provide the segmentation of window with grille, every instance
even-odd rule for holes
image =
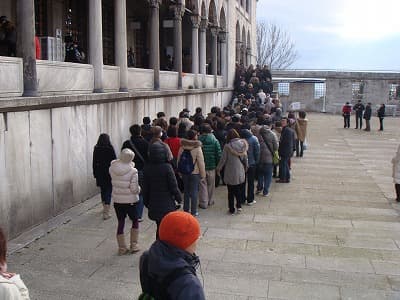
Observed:
[[[324,83],[315,83],[314,88],[314,99],[320,99],[324,97],[325,97],[326,91],[326,84]]]
[[[279,83],[278,84],[278,89],[279,95],[284,96],[289,96],[290,88],[290,83],[286,82],[281,82]]]
[[[353,82],[352,85],[352,99],[355,100],[362,100],[363,98],[365,84],[363,81],[359,81],[357,82]]]
[[[399,84],[393,83],[391,85],[390,83],[389,100],[400,100],[400,89]]]

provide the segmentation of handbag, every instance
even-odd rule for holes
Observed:
[[[271,147],[270,146],[267,141],[266,141],[262,135],[261,136],[268,149],[272,155],[272,159],[273,165],[278,165],[280,160],[279,155],[279,154],[278,150],[272,151]]]

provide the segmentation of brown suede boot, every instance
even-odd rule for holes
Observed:
[[[110,205],[104,204],[103,205],[103,220],[107,220],[107,219],[111,218],[110,213]]]
[[[127,248],[125,241],[125,237],[124,234],[119,234],[118,236],[117,234],[118,250],[118,255],[123,255],[128,253],[130,251]]]
[[[130,253],[135,253],[141,250],[140,249],[138,246],[139,230],[139,229],[132,228],[130,232]]]

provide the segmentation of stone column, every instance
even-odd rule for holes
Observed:
[[[173,5],[174,19],[174,67],[176,72],[178,72],[178,89],[182,89],[182,18],[184,14],[184,6],[180,3],[176,3],[178,4]]]
[[[250,65],[251,63],[251,48],[247,48],[246,50],[247,56],[247,64]]]
[[[35,35],[35,17],[34,0],[18,0],[16,8],[17,18],[17,51],[18,56],[23,58],[23,82],[24,86],[23,97],[33,97],[38,96],[38,83],[36,66]]]
[[[94,73],[94,92],[99,93],[103,92],[103,53],[102,30],[102,6],[101,1],[95,0],[89,0],[89,62],[93,65]]]
[[[150,7],[150,27],[151,31],[150,54],[150,66],[154,72],[154,90],[160,90],[160,67],[159,34],[159,6],[162,0],[148,0]]]
[[[218,27],[217,27],[214,26],[210,28],[212,37],[212,50],[211,48],[212,55],[212,59],[211,64],[212,68],[211,72],[213,76],[214,74],[214,87],[217,87],[217,65],[218,59],[217,61],[218,51],[218,45],[217,47],[218,39],[218,31],[219,31]]]
[[[226,40],[227,36],[227,32],[223,31],[222,30],[219,34],[219,36],[221,47],[221,74],[223,77],[225,87],[226,86],[227,86],[228,81],[227,80],[227,45]]]
[[[128,77],[127,54],[127,37],[126,14],[126,0],[114,0],[115,22],[115,55],[116,65],[120,67],[120,92],[128,92]]]
[[[202,86],[204,89],[205,85],[206,65],[206,36],[207,24],[208,20],[206,18],[202,18],[201,20],[200,27],[200,45],[199,50],[200,62],[199,71],[200,69],[200,74],[202,74]]]
[[[192,73],[195,74],[195,88],[199,88],[198,78],[199,68],[199,30],[200,20],[198,15],[194,15],[191,17],[192,25]]]
[[[241,43],[240,41],[236,41],[236,58],[235,58],[237,63],[240,64],[242,62],[241,53]]]

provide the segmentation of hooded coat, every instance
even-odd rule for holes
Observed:
[[[268,127],[266,126],[262,126],[259,131],[259,136],[258,136],[260,143],[260,163],[273,163],[273,155],[267,146],[266,144],[267,142],[270,148],[273,152],[277,150],[278,150],[278,140],[275,133]]]
[[[256,136],[253,135],[251,131],[247,129],[243,129],[242,131],[241,129],[241,136],[247,141],[248,145],[248,152],[247,150],[248,158],[248,162],[249,166],[257,166],[255,165],[259,162],[260,156],[260,144]]]
[[[200,281],[196,275],[195,267],[198,262],[192,254],[161,241],[157,240],[152,245],[149,250],[144,252],[140,259],[140,280],[143,288],[149,280],[153,280],[149,276],[154,277],[161,281],[174,271],[183,268],[184,268],[190,271],[172,281],[167,289],[170,299],[177,300],[205,300],[204,292]],[[147,275],[144,271],[146,268],[142,266],[146,260],[148,264],[147,269]]]
[[[221,159],[217,167],[217,171],[220,172],[224,167],[224,182],[229,185],[236,185],[241,184],[245,182],[245,176],[248,166],[248,157],[247,159],[248,144],[246,140],[238,138],[235,138],[225,145],[223,151]]]
[[[396,184],[400,184],[400,146],[399,144],[396,155],[392,158],[393,172],[392,174],[393,178],[393,182]]]
[[[104,186],[111,187],[111,178],[109,172],[109,168],[112,161],[116,159],[116,155],[113,146],[102,146],[96,145],[94,148],[92,166],[93,170],[93,174],[96,180],[96,186]]]
[[[191,153],[192,158],[194,165],[194,169],[192,173],[193,174],[200,174],[201,179],[206,177],[204,158],[202,150],[202,144],[199,140],[195,140],[181,139],[181,146],[178,153],[178,162],[179,164],[180,157],[183,151],[188,149]]]
[[[170,212],[175,211],[175,201],[181,204],[181,196],[179,192],[175,175],[172,166],[167,160],[167,151],[165,151],[165,147],[169,147],[166,144],[157,142],[150,145],[149,148],[149,160],[144,169],[143,199],[145,205],[148,209],[148,215],[151,220],[157,221],[161,221],[162,217]]]
[[[125,149],[121,152],[120,159],[112,161],[109,170],[112,180],[112,198],[115,203],[121,203],[126,204],[135,203],[139,201],[139,194],[141,190],[138,180],[138,172],[133,162],[134,155],[132,151],[127,152],[125,151],[129,149]]]
[[[0,299],[26,300],[30,299],[28,290],[18,274],[16,275],[15,275],[9,279],[4,277],[0,275]]]

